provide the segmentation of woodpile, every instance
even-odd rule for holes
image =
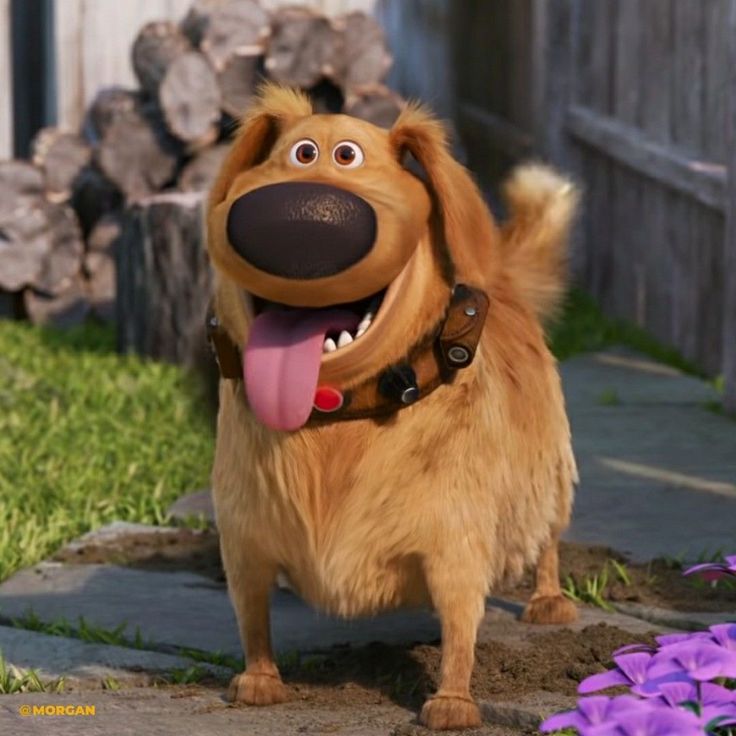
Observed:
[[[139,89],[108,88],[100,91],[88,109],[81,131],[41,130],[34,141],[31,161],[0,161],[0,316],[26,316],[36,322],[69,323],[91,316],[118,321],[121,347],[188,363],[186,342],[201,338],[198,330],[184,322],[203,323],[203,302],[191,289],[209,290],[209,282],[199,270],[206,267],[201,229],[185,234],[180,229],[200,222],[192,211],[210,185],[228,149],[229,142],[259,83],[265,78],[303,88],[311,94],[317,111],[350,113],[388,128],[400,111],[404,101],[382,84],[392,62],[382,31],[374,19],[360,12],[329,19],[306,7],[288,7],[269,12],[256,0],[195,0],[181,22],[155,21],[143,25],[131,49],[131,61]],[[159,308],[157,287],[171,303]],[[157,320],[155,328],[143,329],[146,319]],[[142,304],[155,305],[154,311],[141,312]],[[143,259],[136,270],[131,259]],[[121,308],[114,308],[117,293]]]

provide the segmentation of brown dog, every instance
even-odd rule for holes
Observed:
[[[560,594],[557,542],[569,519],[576,471],[556,364],[546,346],[540,322],[561,300],[566,242],[578,195],[572,185],[541,165],[522,168],[507,183],[510,223],[499,231],[469,175],[449,154],[443,127],[420,107],[409,106],[389,131],[343,115],[313,115],[308,99],[295,91],[269,85],[250,110],[211,193],[208,217],[209,249],[218,277],[215,309],[224,335],[243,351],[244,374],[222,382],[213,488],[224,563],[246,655],[247,669],[231,681],[229,697],[259,706],[283,701],[287,695],[272,656],[268,593],[281,570],[307,602],[342,616],[368,615],[402,605],[432,604],[441,618],[443,648],[440,688],[425,704],[419,718],[431,728],[461,728],[479,724],[479,711],[469,692],[476,634],[490,587],[537,562],[537,587],[523,617],[530,622],[569,622],[576,609]],[[403,166],[409,153],[424,171],[426,182]]]

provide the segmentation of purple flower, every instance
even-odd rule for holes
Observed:
[[[653,656],[650,652],[632,652],[612,657],[617,666],[612,670],[590,676],[581,682],[578,687],[578,692],[584,694],[595,692],[611,687],[624,685],[629,687],[641,685],[647,680],[647,671]]]
[[[653,680],[677,673],[685,674],[695,680],[700,681],[707,681],[720,677],[736,677],[736,651],[730,651],[717,644],[712,640],[704,639],[692,639],[666,646],[653,656],[646,674],[646,680]]]
[[[736,576],[736,555],[725,556],[725,563],[704,563],[693,566],[684,571],[683,575],[689,575],[697,573],[702,575],[703,578],[708,581],[714,581],[726,576]]]
[[[680,708],[669,708],[656,705],[650,701],[644,701],[649,703],[649,707],[641,710],[634,710],[618,715],[616,729],[613,733],[618,736],[703,736],[704,732],[703,725],[700,718],[691,712]]]
[[[619,696],[613,699],[599,696],[579,700],[577,710],[555,715],[544,721],[539,730],[545,733],[566,728],[575,728],[581,736],[674,736],[704,736],[702,719],[691,712],[680,708],[671,708],[653,700],[641,700],[628,696]]]
[[[736,652],[736,624],[730,623],[712,625],[709,629],[712,640],[722,647],[732,652]]]
[[[580,699],[576,710],[564,712],[551,716],[541,724],[540,729],[543,733],[551,732],[567,728],[575,728],[582,736],[586,736],[591,733],[591,729],[609,726],[613,729],[610,733],[615,734],[616,719],[625,713],[646,707],[646,702],[631,696],[624,695],[613,698],[605,696],[594,696]],[[601,736],[605,731],[600,730]]]
[[[678,644],[687,641],[691,641],[697,639],[711,639],[709,632],[705,631],[695,631],[697,632],[685,633],[680,633],[661,635],[654,637],[660,648],[666,647],[674,644]]]

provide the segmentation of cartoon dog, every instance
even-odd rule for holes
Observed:
[[[578,196],[572,184],[538,164],[517,170],[505,187],[512,218],[499,230],[468,173],[449,154],[444,127],[420,106],[408,106],[389,131],[347,116],[314,114],[305,95],[273,85],[264,87],[246,117],[211,192],[208,214],[209,250],[217,275],[213,337],[222,373],[213,491],[225,569],[248,665],[230,684],[229,698],[258,706],[280,702],[288,697],[271,652],[268,595],[279,572],[285,573],[303,598],[320,609],[343,616],[369,615],[393,607],[432,604],[442,623],[442,666],[438,692],[424,704],[419,720],[436,729],[471,727],[480,723],[479,709],[469,694],[476,633],[491,586],[537,563],[536,590],[523,616],[529,622],[569,622],[577,616],[574,606],[560,594],[557,541],[569,521],[576,470],[556,364],[545,343],[540,321],[556,308],[563,294],[566,243]],[[405,167],[410,155],[421,168],[424,178]]]

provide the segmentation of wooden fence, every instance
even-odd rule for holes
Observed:
[[[736,408],[736,157],[733,133],[736,123],[736,0],[501,0],[454,3],[443,0],[410,0],[391,4],[389,36],[394,48],[402,47],[431,68],[433,39],[437,25],[447,30],[451,68],[425,72],[446,75],[452,87],[451,110],[466,147],[473,154],[469,162],[485,185],[493,186],[516,160],[541,155],[577,175],[585,189],[585,210],[574,258],[575,275],[598,299],[608,314],[638,323],[712,375],[725,374],[731,408]],[[395,77],[404,95],[423,92],[409,77]]]

